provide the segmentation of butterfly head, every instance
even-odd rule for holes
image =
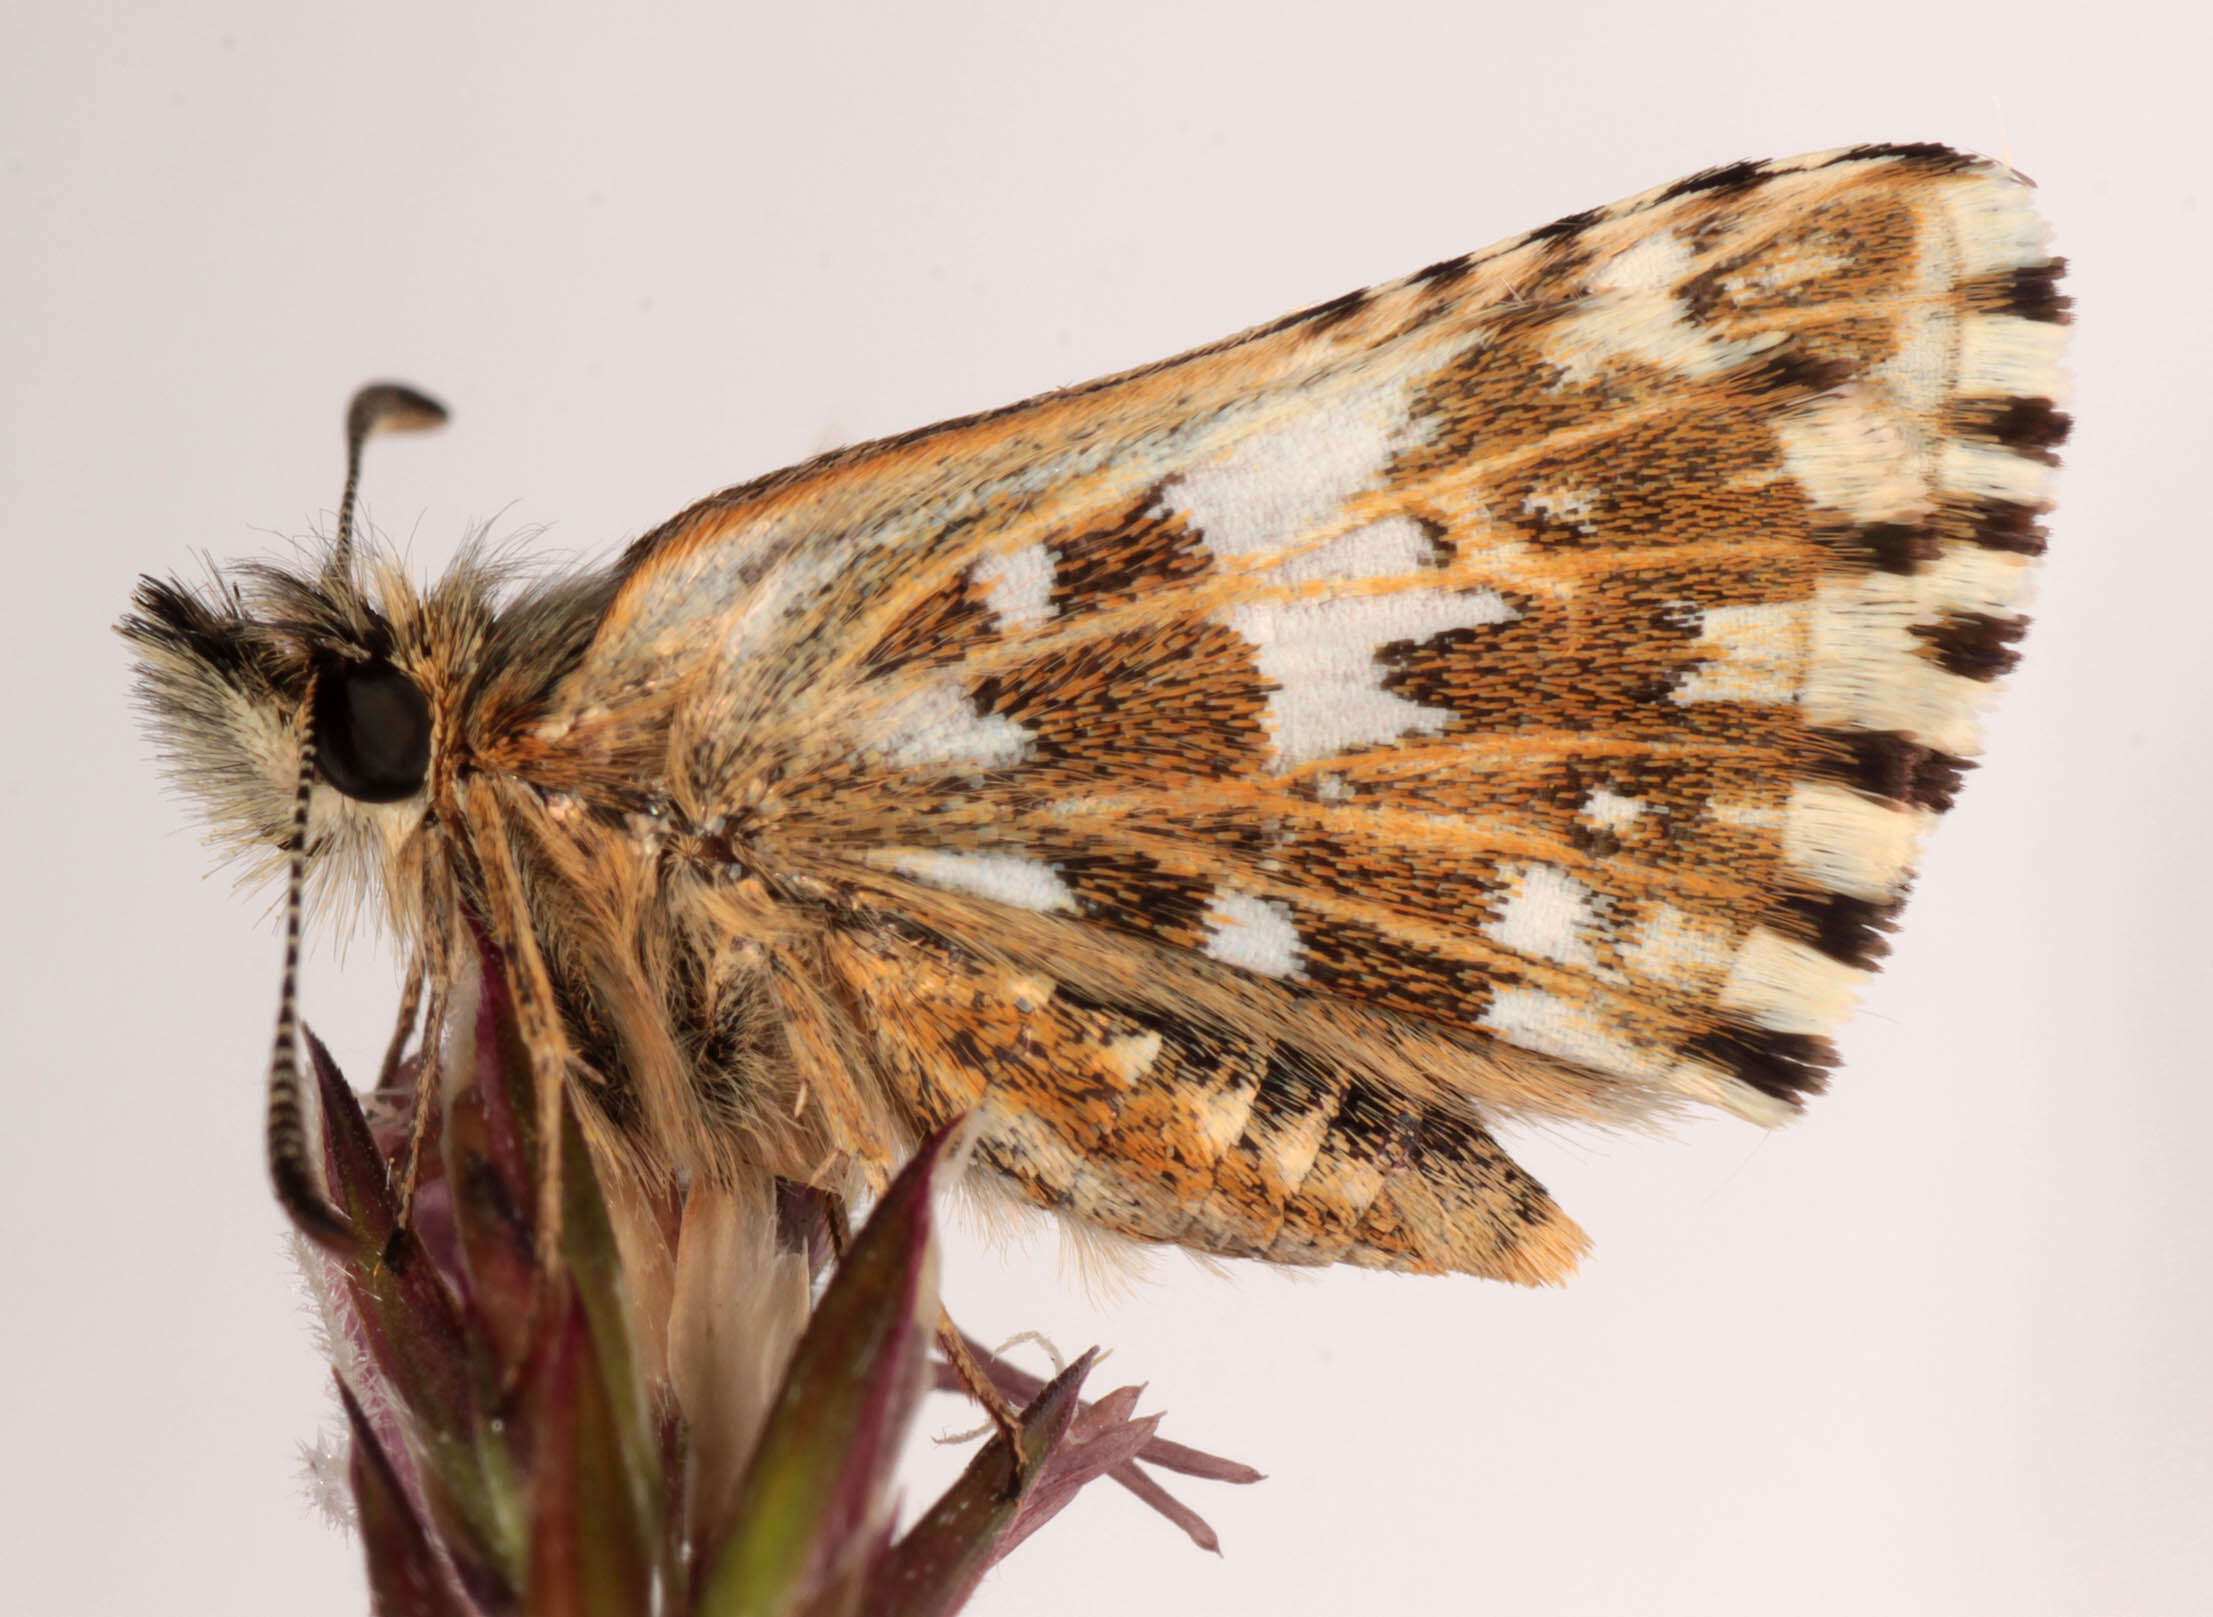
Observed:
[[[119,631],[138,654],[138,695],[174,779],[199,801],[218,841],[258,872],[274,873],[289,853],[302,863],[363,878],[426,820],[448,724],[440,716],[454,614],[433,609],[392,556],[357,551],[352,530],[361,447],[374,431],[434,426],[444,419],[442,407],[409,389],[386,385],[364,389],[348,411],[348,477],[333,546],[303,567],[258,562],[213,572],[205,583],[144,577]]]
[[[120,630],[137,653],[140,700],[175,781],[197,799],[219,841],[254,864],[273,863],[286,849],[304,763],[310,792],[307,851],[317,862],[340,847],[360,855],[419,824],[426,811],[443,729],[433,696],[445,683],[421,607],[397,567],[379,566],[376,590],[365,589],[353,570],[296,571],[266,563],[220,572],[199,587],[180,579],[143,579]]]

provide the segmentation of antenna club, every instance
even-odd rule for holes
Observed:
[[[351,568],[353,556],[353,521],[364,443],[377,431],[420,431],[438,427],[449,418],[444,406],[426,394],[399,382],[370,383],[356,391],[349,404],[346,421],[346,476],[339,509],[337,534],[329,565],[331,576],[344,576]]]
[[[439,401],[408,385],[395,382],[377,382],[360,387],[349,402],[346,425],[349,443],[358,442],[379,431],[425,431],[444,425],[450,414]]]

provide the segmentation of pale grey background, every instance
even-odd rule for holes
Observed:
[[[411,377],[456,406],[456,427],[373,458],[372,515],[431,569],[476,521],[597,556],[698,494],[813,451],[1130,365],[1712,163],[1862,141],[1934,139],[2005,153],[2039,180],[2080,300],[2076,437],[2037,632],[1964,804],[1939,836],[1891,970],[1846,1038],[1849,1072],[1803,1126],[1773,1139],[1718,1119],[1669,1140],[1532,1140],[1527,1155],[1599,1242],[1583,1277],[1560,1293],[1354,1275],[1209,1277],[1177,1259],[1119,1303],[1062,1282],[1050,1237],[1011,1260],[956,1244],[949,1295],[975,1329],[1115,1346],[1105,1380],[1147,1378],[1174,1431],[1272,1472],[1260,1488],[1186,1490],[1221,1528],[1226,1557],[1201,1556],[1111,1488],[1079,1502],[984,1592],[988,1612],[2197,1613],[2213,1566],[2213,1399],[2207,1395],[2209,1094],[2195,1026],[2207,985],[2207,426],[2205,26],[2186,5],[1728,4],[858,7],[694,5],[619,24],[604,5],[17,5],[0,25],[0,498],[6,543],[5,1173],[0,1175],[0,1582],[21,1612],[359,1610],[355,1545],[310,1517],[292,1471],[328,1400],[258,1163],[258,1086],[279,952],[272,930],[206,863],[126,714],[124,657],[107,632],[134,575],[327,527],[344,393],[375,374]],[[370,949],[312,974],[310,1014],[357,1066],[373,1058],[395,993],[389,966]],[[917,1487],[961,1457],[923,1451]]]

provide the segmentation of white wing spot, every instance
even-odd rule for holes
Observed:
[[[1725,978],[1734,961],[1737,944],[1729,928],[1662,902],[1653,907],[1622,952],[1623,963],[1633,974],[1688,988],[1709,988]]]
[[[1876,389],[1853,385],[1811,400],[1773,425],[1786,472],[1814,505],[1842,513],[1859,523],[1910,521],[1924,517],[1930,509],[1930,493],[1922,456],[1917,454],[1896,412]]]
[[[1291,1187],[1300,1186],[1312,1169],[1335,1117],[1331,1108],[1310,1106],[1287,1118],[1279,1114],[1253,1144],[1266,1163],[1262,1170],[1264,1182]],[[1276,1242],[1280,1248],[1287,1232],[1280,1231]]]
[[[1105,1044],[1101,1050],[1110,1070],[1108,1075],[1126,1087],[1133,1085],[1149,1071],[1162,1049],[1163,1041],[1160,1032],[1149,1030],[1141,1034],[1128,1035]]]
[[[1056,616],[1051,600],[1057,556],[1042,543],[1029,545],[1009,554],[992,554],[975,563],[971,576],[987,590],[987,606],[995,614],[1000,632],[1012,632],[1042,625]]]
[[[1379,487],[1392,457],[1422,441],[1426,430],[1407,410],[1407,379],[1393,376],[1351,392],[1328,409],[1300,414],[1249,435],[1211,463],[1193,469],[1167,486],[1163,503],[1186,514],[1214,555],[1254,561],[1245,578],[1253,590],[1275,590],[1290,598],[1239,603],[1218,619],[1254,646],[1259,673],[1273,685],[1268,713],[1278,769],[1415,732],[1439,733],[1451,719],[1449,710],[1422,706],[1383,690],[1373,653],[1384,644],[1507,621],[1516,614],[1496,591],[1420,587],[1362,593],[1329,587],[1435,575],[1431,532],[1410,516],[1385,517],[1315,544],[1353,497]]]
[[[1212,462],[1190,469],[1167,486],[1164,503],[1185,512],[1215,555],[1229,557],[1288,548],[1333,519],[1352,496],[1377,487],[1392,456],[1419,441],[1407,409],[1408,379],[1396,376],[1354,391],[1327,409],[1294,413],[1284,422],[1249,434]],[[1392,567],[1393,571],[1411,570],[1414,561]]]
[[[1288,977],[1298,969],[1301,944],[1287,904],[1219,888],[1206,918],[1208,929],[1203,952],[1218,961],[1272,977]]]
[[[1421,641],[1447,631],[1503,623],[1518,615],[1500,594],[1482,588],[1460,592],[1427,588],[1333,599],[1240,605],[1225,614],[1225,624],[1255,647],[1257,671],[1276,687],[1268,697],[1269,724],[1277,769],[1339,754],[1358,745],[1391,741],[1410,733],[1440,734],[1453,717],[1450,709],[1426,706],[1385,690],[1375,650],[1394,641]]]
[[[1670,697],[1676,704],[1716,701],[1783,705],[1796,700],[1806,660],[1808,604],[1803,602],[1783,602],[1756,606],[1706,607],[1701,614],[1702,638],[1693,649],[1705,659],[1674,687]]]
[[[1643,799],[1615,793],[1605,788],[1596,788],[1587,795],[1577,817],[1595,829],[1617,833],[1627,831],[1650,807]]]
[[[950,674],[936,677],[896,704],[884,717],[877,749],[896,768],[913,769],[935,766],[964,766],[982,769],[1015,767],[1028,757],[1034,737],[1028,730],[1003,715],[981,715],[966,690]]]
[[[1698,325],[1675,290],[1690,275],[1695,250],[1674,232],[1662,231],[1641,237],[1595,271],[1582,311],[1558,323],[1546,346],[1546,357],[1561,368],[1564,382],[1580,383],[1624,363],[1645,365],[1696,379],[1730,370],[1785,339],[1781,332],[1767,332],[1741,339],[1722,339]]]
[[[1654,1057],[1621,1037],[1585,1007],[1546,990],[1520,986],[1498,987],[1478,1025],[1525,1049],[1624,1076],[1660,1076],[1661,1069]]]
[[[1258,1081],[1243,1083],[1229,1082],[1218,1087],[1179,1090],[1179,1101],[1191,1109],[1186,1115],[1194,1135],[1210,1157],[1218,1157],[1232,1147],[1242,1136],[1258,1092]]]
[[[881,861],[896,871],[937,887],[1038,912],[1071,911],[1075,908],[1074,896],[1049,864],[1021,855],[1002,853],[968,853],[937,850],[895,850]]]
[[[1529,863],[1506,867],[1503,872],[1511,886],[1497,916],[1481,928],[1485,936],[1518,954],[1584,968],[1595,968],[1598,962],[1588,934],[1597,924],[1593,890],[1571,875],[1549,864]]]

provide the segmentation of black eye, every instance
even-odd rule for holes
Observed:
[[[380,658],[364,663],[335,663],[324,666],[316,684],[312,714],[317,765],[330,786],[350,797],[368,803],[394,802],[412,795],[423,785],[430,762],[431,716],[428,701],[416,684],[389,662]]]

